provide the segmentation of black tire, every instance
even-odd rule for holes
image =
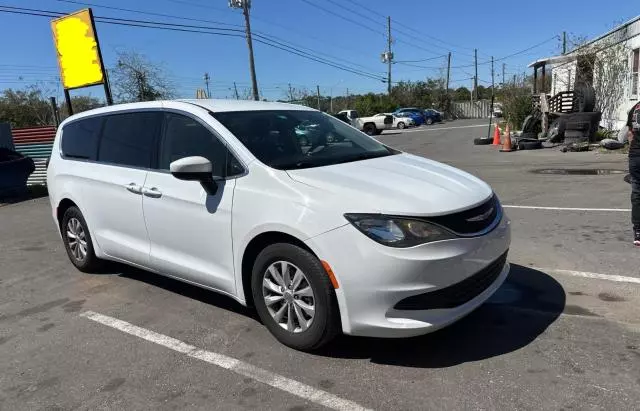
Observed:
[[[533,116],[531,115],[530,115],[526,117],[523,123],[523,132],[527,132],[531,131],[532,126],[535,120]]]
[[[556,143],[562,141],[564,138],[566,122],[562,118],[558,118],[553,120],[548,130],[547,135],[549,142]]]
[[[403,130],[401,129],[405,129],[406,126],[404,122],[400,122],[397,124],[397,128]]]
[[[78,208],[74,206],[67,209],[64,213],[60,227],[64,245],[68,256],[73,265],[79,270],[83,272],[90,273],[99,271],[103,265],[104,262],[96,257],[88,226],[82,214]],[[78,221],[82,230],[86,244],[86,253],[83,257],[79,258],[75,255],[71,247],[69,235],[67,233],[69,230],[69,225],[72,220]]]
[[[518,149],[521,150],[530,150],[541,149],[543,148],[542,143],[541,141],[523,141],[518,143]]]
[[[520,140],[538,140],[538,134],[534,132],[523,132],[520,137]]]
[[[577,112],[591,112],[594,110],[596,101],[595,91],[594,91],[593,87],[586,85],[582,85],[575,88],[574,92],[574,96]]]
[[[377,130],[374,124],[370,123],[368,123],[363,126],[363,132],[370,136],[374,136]]]
[[[383,131],[382,129],[377,129],[377,127],[374,133],[374,135],[381,135]]]
[[[492,139],[490,138],[475,138],[473,141],[474,145],[487,145],[492,144]]]
[[[432,125],[434,122],[435,121],[431,118],[427,118],[425,123],[428,125]]]
[[[311,253],[305,249],[292,244],[284,243],[277,243],[267,247],[257,256],[252,272],[252,294],[256,310],[262,322],[273,335],[282,343],[292,348],[303,351],[309,351],[316,350],[331,341],[341,330],[339,311],[337,302],[331,281],[320,261]],[[263,294],[263,280],[269,266],[279,261],[285,261],[300,269],[304,274],[313,292],[315,309],[313,320],[308,329],[298,332],[291,332],[280,326],[268,311]]]

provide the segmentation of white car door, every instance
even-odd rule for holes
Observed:
[[[148,266],[150,246],[142,209],[142,191],[153,156],[154,149],[162,124],[162,111],[136,111],[110,114],[103,117],[102,134],[97,150],[97,163],[76,162],[77,169],[74,173],[82,182],[81,190],[82,207],[87,213],[87,221],[101,250],[110,257],[139,265],[144,267]]]
[[[143,209],[151,244],[150,259],[151,267],[159,272],[235,295],[235,284],[231,230],[231,218],[235,179],[221,179],[217,181],[217,192],[213,195],[208,195],[199,182],[178,180],[169,173],[169,166],[172,161],[191,156],[203,156],[212,162],[214,176],[226,176],[230,157],[229,150],[218,138],[206,122],[192,114],[169,111],[165,113],[164,131],[159,145],[157,170],[149,170],[143,194]]]

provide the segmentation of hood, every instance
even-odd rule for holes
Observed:
[[[486,183],[467,173],[447,165],[416,156],[403,153],[396,155],[323,167],[286,171],[293,180],[322,191],[321,195],[324,201],[339,202],[344,208],[344,212],[421,216],[434,216],[448,214],[472,208],[487,200],[492,194],[492,190]],[[331,199],[327,197],[333,195]]]

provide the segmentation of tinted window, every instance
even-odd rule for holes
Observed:
[[[171,113],[166,114],[165,132],[160,146],[159,168],[165,170],[169,170],[171,162],[187,157],[194,156],[199,156],[207,158],[213,164],[213,176],[226,176],[227,158],[227,148],[212,132],[199,122],[187,116]]]
[[[211,114],[230,131],[262,162],[271,167],[284,170],[325,166],[335,164],[369,159],[391,155],[395,152],[355,129],[332,117],[316,111],[286,110],[268,111],[222,112]]]
[[[134,112],[130,113],[110,115],[106,117],[98,154],[98,161],[136,167],[150,168],[153,154],[154,140],[160,132],[162,117],[161,112]]]
[[[76,121],[65,126],[62,131],[62,137],[61,146],[64,157],[92,160],[96,159],[98,144],[98,138],[102,121],[102,117],[93,117]]]

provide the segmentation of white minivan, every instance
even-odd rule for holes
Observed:
[[[213,290],[255,307],[262,322],[280,342],[300,350],[315,350],[341,332],[356,336],[405,337],[428,333],[462,318],[488,299],[508,276],[507,252],[510,244],[510,223],[489,185],[458,169],[390,148],[337,119],[307,107],[276,103],[238,101],[188,100],[123,104],[92,110],[71,117],[62,123],[56,136],[47,177],[53,216],[71,262],[82,271],[95,271],[103,260],[117,261]],[[296,131],[301,123],[308,124],[303,140]]]

